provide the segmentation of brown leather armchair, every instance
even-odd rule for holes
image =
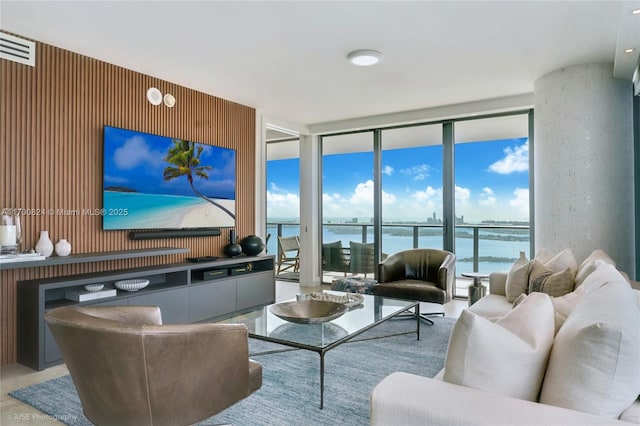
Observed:
[[[54,309],[45,313],[45,319],[51,330],[74,382],[85,414],[91,422],[101,425],[190,425],[206,419],[239,401],[262,386],[262,366],[248,358],[248,334],[245,326],[236,324],[210,324],[162,325],[160,308],[148,306],[74,306]]]
[[[433,249],[412,249],[394,253],[378,264],[378,284],[372,288],[373,295],[425,302],[444,304],[451,299],[455,280],[455,270],[456,258],[454,254],[445,250]],[[421,317],[430,324],[434,324],[431,320],[423,316]]]

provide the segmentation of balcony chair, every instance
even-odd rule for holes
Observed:
[[[345,277],[348,272],[351,272],[350,265],[350,255],[349,248],[343,248],[341,240],[329,243],[324,243],[322,246],[322,265],[323,271],[342,272]]]
[[[284,271],[291,270],[294,272],[299,272],[299,256],[300,242],[298,236],[286,237],[278,236],[279,253],[278,258],[278,262],[277,275]]]
[[[374,260],[374,243],[361,243],[350,241],[350,272],[353,274],[364,274],[365,279],[368,273],[373,274],[375,271],[376,266]],[[381,256],[381,260],[385,260],[388,254],[382,253]]]
[[[177,325],[162,325],[160,308],[151,306],[70,306],[50,310],[45,315],[45,319],[63,356],[78,393],[85,416],[96,425],[190,425],[208,418],[243,399],[262,386],[262,366],[248,358],[248,335],[245,325],[208,323]]]
[[[456,258],[454,254],[445,250],[431,249],[412,249],[394,253],[378,264],[378,284],[372,288],[373,295],[409,300],[441,304],[443,305],[451,299],[455,280],[455,270]],[[443,313],[435,313],[421,314],[421,319],[433,326],[433,322],[427,315],[445,315]]]

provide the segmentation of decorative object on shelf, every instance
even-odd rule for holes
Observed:
[[[12,213],[14,214],[3,214],[0,223],[0,254],[15,254],[19,252],[19,247],[21,240],[21,233],[20,218],[18,214]]]
[[[84,286],[85,290],[89,291],[90,292],[94,292],[102,290],[104,288],[104,284],[88,284]]]
[[[260,253],[264,250],[265,246],[261,238],[255,235],[249,235],[241,240],[240,244],[243,252],[247,255],[252,256],[258,255]]]
[[[284,302],[272,305],[269,309],[276,316],[290,322],[307,324],[328,322],[341,316],[348,310],[347,306],[343,304],[329,301],[313,300],[303,300],[299,301]]]
[[[352,293],[347,293],[343,295],[338,295],[325,292],[314,292],[306,295],[308,300],[316,300],[329,301],[343,304],[349,307],[356,306],[363,303],[364,298],[362,294]]]
[[[70,243],[65,239],[63,238],[58,241],[55,246],[55,253],[59,256],[68,256],[71,252],[72,247]]]
[[[127,280],[121,280],[115,282],[115,287],[121,290],[133,292],[133,291],[137,291],[148,286],[150,280],[144,279],[129,279]]]
[[[236,233],[234,229],[230,229],[228,237],[229,244],[224,247],[224,254],[230,257],[238,256],[242,254],[242,247],[237,242]]]
[[[53,253],[54,247],[52,241],[50,240],[48,231],[44,230],[40,232],[40,237],[35,247],[36,252],[43,256],[48,257]]]

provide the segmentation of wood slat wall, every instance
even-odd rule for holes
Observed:
[[[102,208],[102,134],[104,125],[108,125],[237,149],[236,231],[240,237],[254,233],[255,197],[255,113],[254,109],[49,45],[36,43],[36,68],[0,59],[0,130],[1,156],[0,208],[17,208],[32,209],[31,214],[21,217],[24,237],[21,249],[34,247],[42,230],[48,230],[54,244],[61,238],[67,238],[72,245],[72,253],[85,253],[170,246],[189,247],[191,256],[220,255],[227,240],[227,230],[223,229],[221,237],[201,237],[131,241],[126,231],[102,231],[101,216],[70,216],[46,213],[50,209],[82,210]],[[16,282],[21,280],[151,265],[182,261],[184,255],[165,256],[71,265],[0,271],[0,319],[1,365],[16,362]],[[175,107],[154,106],[147,101],[146,92],[149,87],[157,87],[163,93],[172,93],[177,101]]]

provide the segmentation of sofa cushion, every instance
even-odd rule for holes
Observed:
[[[545,265],[542,265],[538,260],[534,260],[532,264],[529,280],[529,284],[528,293],[537,292],[542,292],[555,297],[562,296],[574,290],[574,275],[572,271],[569,267],[561,271],[557,272]]]
[[[513,307],[511,303],[508,302],[504,296],[489,294],[483,297],[467,309],[474,313],[495,322],[511,311]]]
[[[468,310],[464,310],[453,328],[445,361],[444,381],[473,388],[533,401],[537,400],[553,338],[554,328],[553,308],[549,296],[541,293],[529,295],[521,304],[494,323]]]
[[[640,315],[631,287],[612,265],[606,265],[585,279],[586,293],[584,298],[571,313],[555,338],[540,396],[540,402],[607,417],[616,418],[636,399],[640,391]],[[596,282],[596,273],[604,281]]]
[[[577,272],[575,280],[575,287],[581,286],[584,281],[586,277],[596,270],[598,266],[604,263],[616,266],[616,264],[604,251],[600,250],[594,250],[580,265]]]

